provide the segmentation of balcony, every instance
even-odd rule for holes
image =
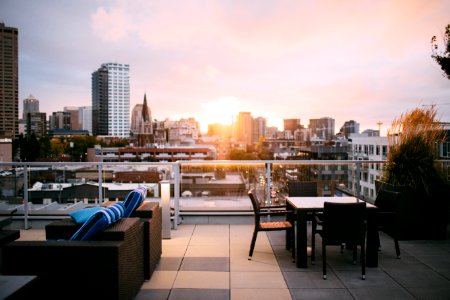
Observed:
[[[14,209],[18,210],[14,217],[14,225],[21,229],[21,240],[41,240],[45,238],[43,226],[52,220],[67,217],[68,213],[87,205],[98,205],[107,199],[120,199],[132,188],[144,184],[150,189],[147,201],[159,201],[161,192],[158,180],[169,180],[171,184],[171,202],[176,211],[176,218],[170,230],[170,239],[163,239],[163,254],[157,269],[149,281],[144,282],[136,299],[253,299],[328,299],[332,298],[367,299],[403,298],[408,299],[446,299],[450,293],[450,232],[446,241],[400,241],[402,259],[396,259],[392,238],[380,233],[381,249],[378,268],[367,268],[367,277],[365,281],[360,280],[360,266],[339,258],[339,249],[330,251],[329,277],[325,282],[321,275],[320,243],[317,248],[317,265],[298,270],[284,247],[284,234],[279,232],[259,233],[252,262],[247,259],[253,227],[251,204],[245,192],[250,188],[256,188],[263,194],[267,203],[274,201],[270,196],[274,192],[281,196],[286,194],[285,184],[289,174],[295,174],[296,180],[319,180],[314,172],[321,165],[330,166],[329,170],[352,170],[359,179],[365,163],[380,164],[384,162],[348,161],[210,161],[206,162],[184,161],[172,163],[1,163],[5,175],[0,177],[1,190],[0,213],[7,214]],[[351,194],[363,199],[362,184],[356,180],[343,180],[332,177],[328,180],[318,183],[319,192],[334,195]],[[116,172],[154,172],[158,174],[156,182],[117,182]],[[41,181],[41,189],[34,185]],[[350,253],[343,253],[351,258]]]
[[[392,239],[381,233],[381,252],[379,252],[379,267],[367,269],[367,279],[363,281],[360,277],[360,264],[352,265],[350,251],[343,254],[350,259],[341,258],[340,250],[330,248],[328,257],[333,259],[330,265],[327,280],[323,280],[320,252],[318,249],[317,264],[306,269],[297,269],[289,254],[284,248],[284,235],[280,232],[259,233],[252,261],[247,260],[253,225],[247,224],[181,224],[176,230],[172,230],[170,239],[163,239],[162,256],[157,268],[149,281],[144,282],[136,299],[336,299],[447,299],[450,292],[450,263],[449,258],[450,246],[449,239],[442,241],[400,241],[402,259],[396,259]],[[45,238],[44,230],[39,229],[21,230],[21,240],[36,240]]]

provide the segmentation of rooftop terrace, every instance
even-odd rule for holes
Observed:
[[[320,244],[317,249],[318,256],[316,265],[303,269],[296,268],[289,254],[284,248],[284,232],[259,233],[252,261],[247,260],[253,225],[247,224],[180,224],[177,229],[171,231],[171,239],[163,239],[162,259],[149,281],[145,281],[136,299],[234,299],[373,299],[449,299],[450,291],[450,226],[446,240],[434,241],[400,241],[401,259],[396,259],[393,241],[388,235],[380,233],[382,249],[379,253],[379,267],[367,269],[367,280],[360,280],[360,265],[351,264],[351,251],[346,251],[341,255],[339,247],[330,247],[328,252],[329,274],[327,281],[322,279],[321,251]],[[45,239],[44,230],[40,229],[21,230],[21,240]]]

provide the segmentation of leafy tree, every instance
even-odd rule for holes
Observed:
[[[15,139],[13,143],[14,155],[19,154],[19,159],[22,161],[29,161],[27,162],[35,161],[39,157],[40,149],[40,144],[37,138],[34,133],[25,137],[21,134],[17,139]]]
[[[230,153],[230,160],[257,160],[258,158],[253,153],[249,153],[242,149],[232,149]]]
[[[439,51],[439,47],[437,43],[437,39],[434,35],[431,40],[432,49],[432,53],[431,57],[439,64],[444,74],[444,76],[450,79],[450,24],[448,24],[445,29],[445,32],[443,36],[444,47],[445,51]]]

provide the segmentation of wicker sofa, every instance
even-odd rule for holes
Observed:
[[[20,298],[63,299],[133,299],[139,291],[144,280],[143,260],[144,248],[144,223],[138,218],[124,218],[111,225],[104,231],[96,235],[93,240],[85,241],[56,240],[40,241],[16,241],[4,246],[2,258],[3,270],[3,275],[37,275],[37,279],[28,287],[21,292]]]
[[[162,238],[161,234],[162,228],[162,217],[161,208],[157,202],[146,202],[136,209],[131,216],[140,218],[144,226],[144,256],[143,260],[144,270],[144,279],[149,280],[160,259],[162,252]],[[78,229],[80,225],[75,223],[72,219],[63,219],[65,220],[54,221],[46,226],[46,239],[48,240],[69,239]],[[113,201],[109,201],[104,204],[104,206],[108,206],[116,202]]]

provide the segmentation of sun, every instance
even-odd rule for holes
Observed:
[[[202,104],[202,110],[198,116],[198,121],[200,125],[201,132],[207,132],[209,124],[213,124],[218,123],[225,125],[231,125],[234,117],[238,114],[240,105],[239,100],[235,97],[221,97],[217,99],[209,102],[207,102]]]

